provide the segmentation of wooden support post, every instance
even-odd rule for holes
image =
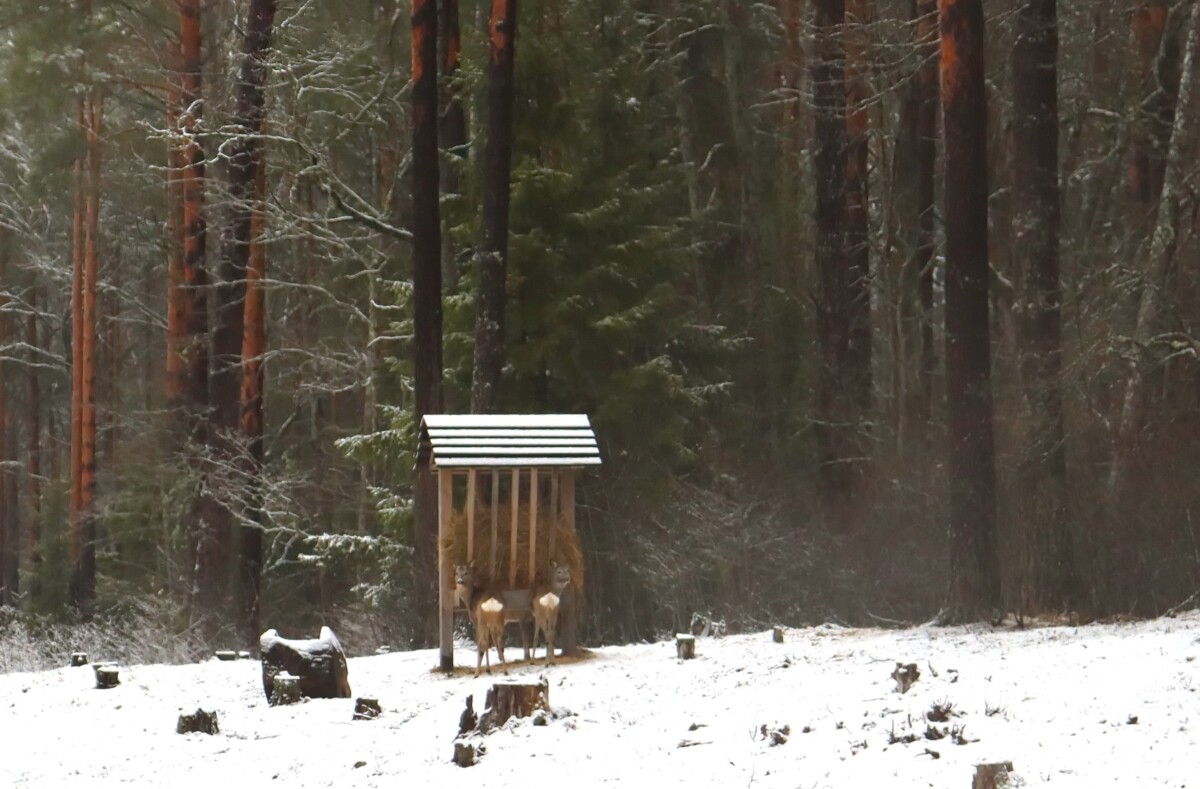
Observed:
[[[450,471],[438,470],[438,511],[439,637],[440,669],[452,673],[454,664],[453,651],[453,607],[454,601],[453,576],[444,546],[449,519],[453,504],[453,480]]]
[[[467,516],[467,562],[474,560],[475,513],[475,505],[477,470],[474,468],[470,468],[467,475],[467,490],[465,507]]]
[[[560,512],[559,491],[559,483],[560,475],[564,472],[555,469],[551,474],[550,486],[549,521],[550,525],[548,537],[548,549],[547,557],[549,561],[557,561],[556,550],[556,536],[558,517]]]
[[[493,468],[491,475],[491,504],[489,516],[491,536],[490,551],[490,571],[489,578],[496,580],[497,562],[499,502],[500,473]]]
[[[561,601],[559,618],[558,639],[564,656],[577,654],[578,650],[577,640],[578,612],[581,601],[574,582],[566,589]],[[566,526],[572,535],[576,534],[575,523],[575,469],[565,469],[561,471],[560,494],[562,512]]]
[[[518,468],[513,468],[512,473],[511,511],[510,547],[509,564],[509,588],[516,588],[517,562],[517,549],[518,543],[517,538],[520,491],[520,473]]]
[[[528,587],[533,588],[535,583],[536,567],[537,523],[537,516],[539,495],[538,486],[538,471],[536,467],[530,467],[530,511],[529,534],[529,556]]]

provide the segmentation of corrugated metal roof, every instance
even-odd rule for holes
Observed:
[[[467,415],[426,415],[421,424],[418,451],[418,463],[430,459],[432,467],[461,468],[527,467],[534,466],[577,467],[601,465],[601,460],[595,435],[586,414],[515,415],[511,414],[471,414]]]

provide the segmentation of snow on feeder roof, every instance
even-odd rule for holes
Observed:
[[[549,414],[535,415],[487,414],[450,415],[426,415],[421,422],[417,463],[428,460],[433,468],[583,467],[601,465],[601,460],[596,438],[586,414]]]

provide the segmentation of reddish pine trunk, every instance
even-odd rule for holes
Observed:
[[[919,374],[921,396],[913,423],[919,427],[922,444],[927,443],[927,427],[932,414],[933,380],[936,367],[936,352],[934,347],[933,302],[935,232],[935,178],[940,90],[938,47],[937,0],[917,0],[916,9],[919,18],[917,29],[920,43],[918,51],[921,56],[917,85],[920,98],[918,111],[917,186],[918,235],[916,249],[915,273],[917,277],[920,309],[920,355]]]
[[[477,292],[474,361],[471,407],[473,413],[487,413],[496,410],[504,353],[504,316],[507,294],[506,287],[512,152],[512,112],[514,92],[515,40],[517,32],[517,0],[493,0],[489,25],[489,58],[487,68],[487,126],[483,168],[483,191],[482,212],[483,240],[478,257],[479,285]]]
[[[96,392],[98,321],[97,314],[101,149],[100,137],[103,111],[103,100],[92,99],[87,102],[87,149],[86,208],[82,318],[83,328],[80,448],[80,490],[79,507],[81,550],[78,587],[80,609],[84,616],[90,616],[95,600],[95,560],[96,514],[95,510],[97,421],[96,416]]]
[[[996,514],[993,413],[990,373],[988,230],[987,113],[984,77],[984,18],[981,0],[940,0],[942,102],[945,143],[945,179],[944,210],[946,234],[945,313],[946,349],[946,391],[949,449],[950,590],[948,620],[971,621],[994,614],[1000,609],[1000,577],[996,546]]]
[[[192,442],[197,447],[207,445],[209,353],[208,342],[207,272],[205,267],[206,223],[204,208],[204,152],[196,133],[202,105],[202,63],[201,0],[180,0],[181,44],[181,128],[188,137],[182,152],[183,248],[183,282],[186,289],[187,381],[187,419]],[[225,545],[198,501],[196,505],[195,554],[192,583],[191,617],[194,623],[200,623],[202,632],[211,635],[223,592]]]
[[[1025,546],[1028,582],[1023,598],[1029,612],[1066,610],[1072,607],[1072,553],[1067,501],[1066,457],[1061,386],[1061,288],[1059,278],[1060,201],[1058,183],[1058,142],[1057,57],[1058,51],[1057,0],[1027,0],[1018,8],[1013,56],[1013,255],[1024,267],[1020,366],[1026,407],[1030,415],[1020,486],[1026,506],[1022,519],[1028,530]]]
[[[248,500],[255,503],[261,495],[262,445],[262,356],[265,350],[264,303],[262,289],[266,260],[261,240],[264,218],[265,169],[261,136],[264,127],[266,62],[271,50],[276,8],[275,0],[249,0],[241,70],[236,93],[236,122],[241,134],[232,147],[228,186],[233,203],[225,247],[224,284],[229,286],[223,308],[239,307],[237,348],[228,348],[227,361],[231,373],[237,373],[238,392],[233,393],[233,414],[225,407],[223,387],[214,387],[221,429],[238,429],[247,444]],[[262,560],[261,530],[248,525],[240,530],[238,583],[240,632],[249,644],[259,635],[259,596]],[[217,344],[219,350],[234,327],[231,315],[227,324],[217,327]],[[246,514],[248,520],[261,525],[261,511],[252,503]],[[235,295],[232,285],[236,282],[241,292]],[[220,514],[229,516],[223,506]]]
[[[437,17],[436,0],[412,0],[412,113],[413,131],[412,154],[412,183],[415,419],[419,421],[424,415],[442,412],[442,317],[440,252],[441,242],[439,202],[437,54]],[[437,491],[435,478],[428,466],[423,464],[418,470],[415,494],[416,524],[414,563],[417,569],[415,606],[421,621],[425,624],[428,643],[435,643],[437,614]]]

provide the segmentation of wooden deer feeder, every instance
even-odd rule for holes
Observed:
[[[599,449],[587,415],[580,414],[547,415],[426,415],[421,423],[417,460],[418,469],[425,463],[438,477],[439,640],[441,669],[448,671],[453,669],[454,565],[474,562],[476,576],[497,587],[512,590],[530,589],[547,576],[551,561],[569,566],[573,582],[563,595],[558,641],[566,655],[576,648],[576,602],[582,590],[583,564],[575,523],[575,470],[601,464]]]

